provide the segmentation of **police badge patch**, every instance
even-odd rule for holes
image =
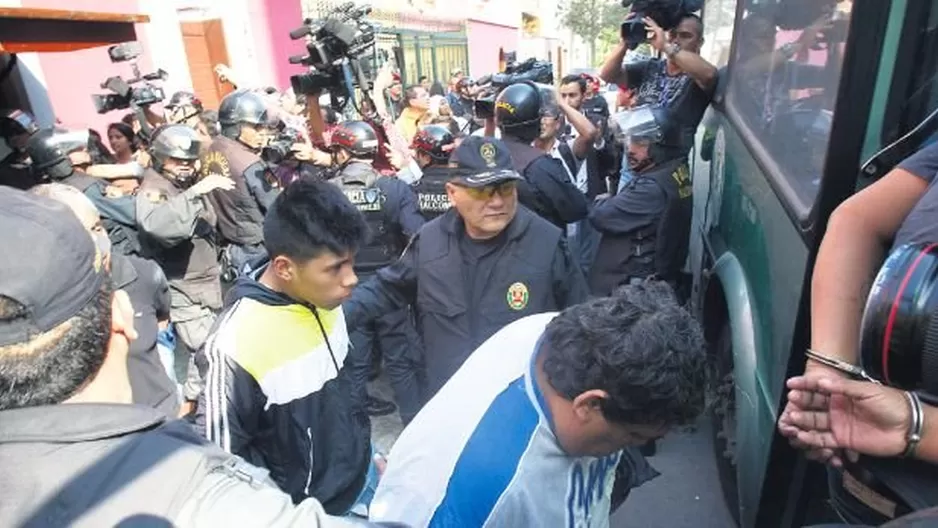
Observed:
[[[506,297],[506,301],[510,308],[516,311],[523,310],[528,305],[529,299],[529,292],[527,286],[520,282],[516,282],[509,287]]]
[[[230,164],[227,158],[220,152],[210,151],[201,158],[201,171],[202,178],[212,174],[215,174],[230,178],[231,174]]]

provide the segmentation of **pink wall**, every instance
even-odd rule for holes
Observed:
[[[266,7],[267,24],[271,53],[270,58],[275,74],[275,85],[282,90],[290,88],[290,76],[305,72],[305,67],[298,65],[292,65],[288,63],[288,57],[305,53],[305,47],[302,40],[294,41],[289,38],[289,32],[301,26],[303,18],[301,0],[285,0],[280,2],[260,1]]]
[[[99,86],[107,77],[118,75],[128,78],[133,75],[128,63],[112,64],[109,59],[106,47],[69,52],[38,54],[46,84],[49,99],[56,116],[64,126],[79,128],[90,127],[96,129],[104,135],[107,124],[121,119],[127,111],[116,111],[103,115],[96,114],[91,97],[92,93],[107,93]],[[23,0],[21,6],[31,8],[65,9],[104,12],[142,13],[137,0]],[[152,61],[145,46],[144,53],[138,61],[143,74],[153,71]],[[143,41],[142,26],[137,25],[137,36]]]
[[[518,50],[518,28],[493,24],[469,19],[467,24],[469,62],[470,76],[477,77],[497,72],[499,65],[499,50],[503,49],[506,53]]]

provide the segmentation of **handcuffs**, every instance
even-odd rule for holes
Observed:
[[[919,395],[912,391],[902,391],[908,402],[911,413],[911,420],[906,437],[907,445],[901,456],[905,458],[913,457],[922,438],[924,425],[924,411]],[[813,349],[806,349],[806,356],[812,360],[841,372],[856,380],[861,380],[879,385],[883,385],[881,381],[869,375],[862,367],[823,355]]]

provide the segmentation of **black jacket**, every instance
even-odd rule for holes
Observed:
[[[370,430],[367,417],[353,410],[350,396],[351,388],[345,363],[349,342],[341,309],[326,311],[315,309],[270,290],[251,278],[241,278],[226,297],[226,309],[219,317],[198,360],[206,385],[199,402],[196,422],[207,438],[229,452],[240,456],[256,466],[267,468],[273,480],[298,503],[308,497],[316,497],[331,514],[345,514],[363,489],[370,462]]]
[[[418,329],[425,350],[429,390],[434,393],[450,378],[475,349],[505,325],[529,315],[562,309],[587,300],[588,290],[580,268],[573,262],[560,230],[523,207],[519,207],[516,216],[503,233],[490,243],[490,247],[472,248],[469,255],[466,250],[468,243],[462,221],[455,210],[451,210],[425,225],[397,263],[378,272],[375,278],[358,287],[350,300],[343,305],[349,328],[354,328],[387,313],[411,304],[415,307]]]
[[[588,203],[586,198],[571,181],[560,161],[549,156],[543,152],[515,138],[503,136],[503,141],[510,152],[515,170],[526,179],[519,186],[518,195],[520,203],[564,231],[567,225],[586,218],[588,213]]]

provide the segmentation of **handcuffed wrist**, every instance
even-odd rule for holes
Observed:
[[[908,430],[906,437],[907,444],[902,456],[904,458],[910,458],[915,456],[918,447],[921,441],[923,433],[925,416],[921,401],[919,397],[915,392],[907,391],[902,394],[904,394],[909,404],[910,408],[911,417]]]

